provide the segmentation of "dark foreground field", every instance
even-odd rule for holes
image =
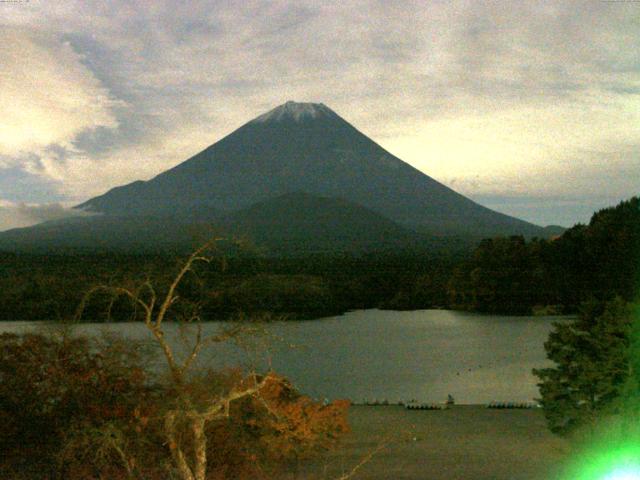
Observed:
[[[337,479],[356,465],[382,442],[387,441],[387,445],[358,470],[353,479],[437,480],[548,480],[557,478],[556,470],[568,453],[568,443],[548,432],[541,410],[495,410],[477,406],[456,406],[446,411],[410,411],[398,406],[353,406],[350,410],[350,419],[353,432],[340,449],[321,462],[298,473],[294,478]]]

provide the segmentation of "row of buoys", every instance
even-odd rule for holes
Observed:
[[[390,402],[386,399],[380,400],[377,399],[371,400],[366,399],[361,402],[352,402],[352,405],[373,406],[388,406],[390,405],[403,406],[407,409],[412,410],[444,410],[455,404],[451,400],[446,403],[421,403],[414,399],[407,401]],[[494,401],[484,406],[491,409],[530,409],[539,407],[540,405],[534,402],[498,402]]]
[[[422,409],[437,409],[434,407],[439,406],[446,407],[446,404],[438,404],[434,403],[428,404],[424,403],[420,403],[415,399],[407,401],[402,401],[402,400],[395,402],[388,401],[387,399],[379,400],[378,399],[370,400],[366,399],[361,402],[352,402],[352,405],[371,406],[403,406],[410,409],[418,409],[419,406],[421,410]],[[434,408],[426,408],[429,406]]]
[[[407,403],[405,406],[406,409],[411,410],[444,410],[448,408],[448,405],[444,404],[432,403]]]
[[[381,400],[376,399],[372,400],[369,400],[365,399],[361,404],[361,405],[368,406],[383,406],[403,404],[401,402],[394,404],[385,399]]]
[[[487,408],[496,409],[531,409],[537,406],[537,404],[530,402],[492,402],[487,405]]]

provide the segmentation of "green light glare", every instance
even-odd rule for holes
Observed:
[[[640,480],[640,468],[637,464],[636,466],[618,468],[605,476],[602,480]]]
[[[563,480],[640,480],[640,443],[634,442],[634,444],[616,448],[606,443],[602,444],[600,449],[592,449],[579,456],[563,477]]]

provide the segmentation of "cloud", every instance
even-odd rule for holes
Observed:
[[[407,135],[397,136],[383,143],[401,158],[410,160],[417,167],[465,194],[540,195],[591,194],[594,187],[604,185],[610,195],[628,196],[635,193],[640,182],[640,108],[640,95],[615,96],[610,94],[594,93],[593,98],[582,102],[559,101],[552,105],[523,105],[491,112],[466,114],[430,121],[416,128]]]
[[[82,58],[65,42],[61,42],[55,35],[18,28],[3,28],[0,32],[0,63],[3,67],[0,77],[0,110],[2,117],[0,124],[0,156],[20,158],[24,154],[38,152],[51,145],[69,145],[79,132],[100,127],[114,128],[118,124],[111,111],[114,103],[100,83],[82,63]]]
[[[71,209],[59,203],[36,204],[16,203],[0,199],[0,231],[16,228],[26,227],[47,221],[57,220],[71,217],[89,215],[85,212]]]

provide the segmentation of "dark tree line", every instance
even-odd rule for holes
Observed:
[[[537,308],[543,310],[561,312],[576,312],[584,301],[591,299],[603,301],[619,296],[630,302],[636,294],[640,277],[640,200],[635,197],[614,207],[604,209],[594,214],[588,225],[576,225],[558,238],[550,240],[534,239],[528,242],[521,236],[483,240],[475,251],[472,258],[455,269],[448,286],[449,306],[484,312],[526,314]]]
[[[320,255],[296,258],[271,258],[236,256],[200,267],[196,275],[188,276],[180,287],[180,294],[203,305],[205,320],[232,318],[240,312],[247,314],[271,313],[293,319],[307,319],[339,314],[351,309],[374,308],[425,308],[445,305],[447,281],[455,259],[383,254],[366,256],[338,255]],[[0,320],[54,320],[72,317],[85,292],[95,285],[131,285],[149,278],[161,287],[167,285],[178,258],[158,255],[24,255],[0,254]],[[120,301],[110,305],[111,299],[97,295],[86,307],[84,318],[99,321],[110,319],[114,321],[131,321],[132,310],[128,302]]]
[[[96,284],[125,284],[150,278],[166,283],[176,263],[176,259],[158,256],[108,254],[94,255],[41,255],[19,254],[0,254],[0,320],[58,320],[71,318],[86,291]],[[106,306],[97,302],[88,308],[97,320],[105,319]],[[116,304],[115,312],[120,310]]]

